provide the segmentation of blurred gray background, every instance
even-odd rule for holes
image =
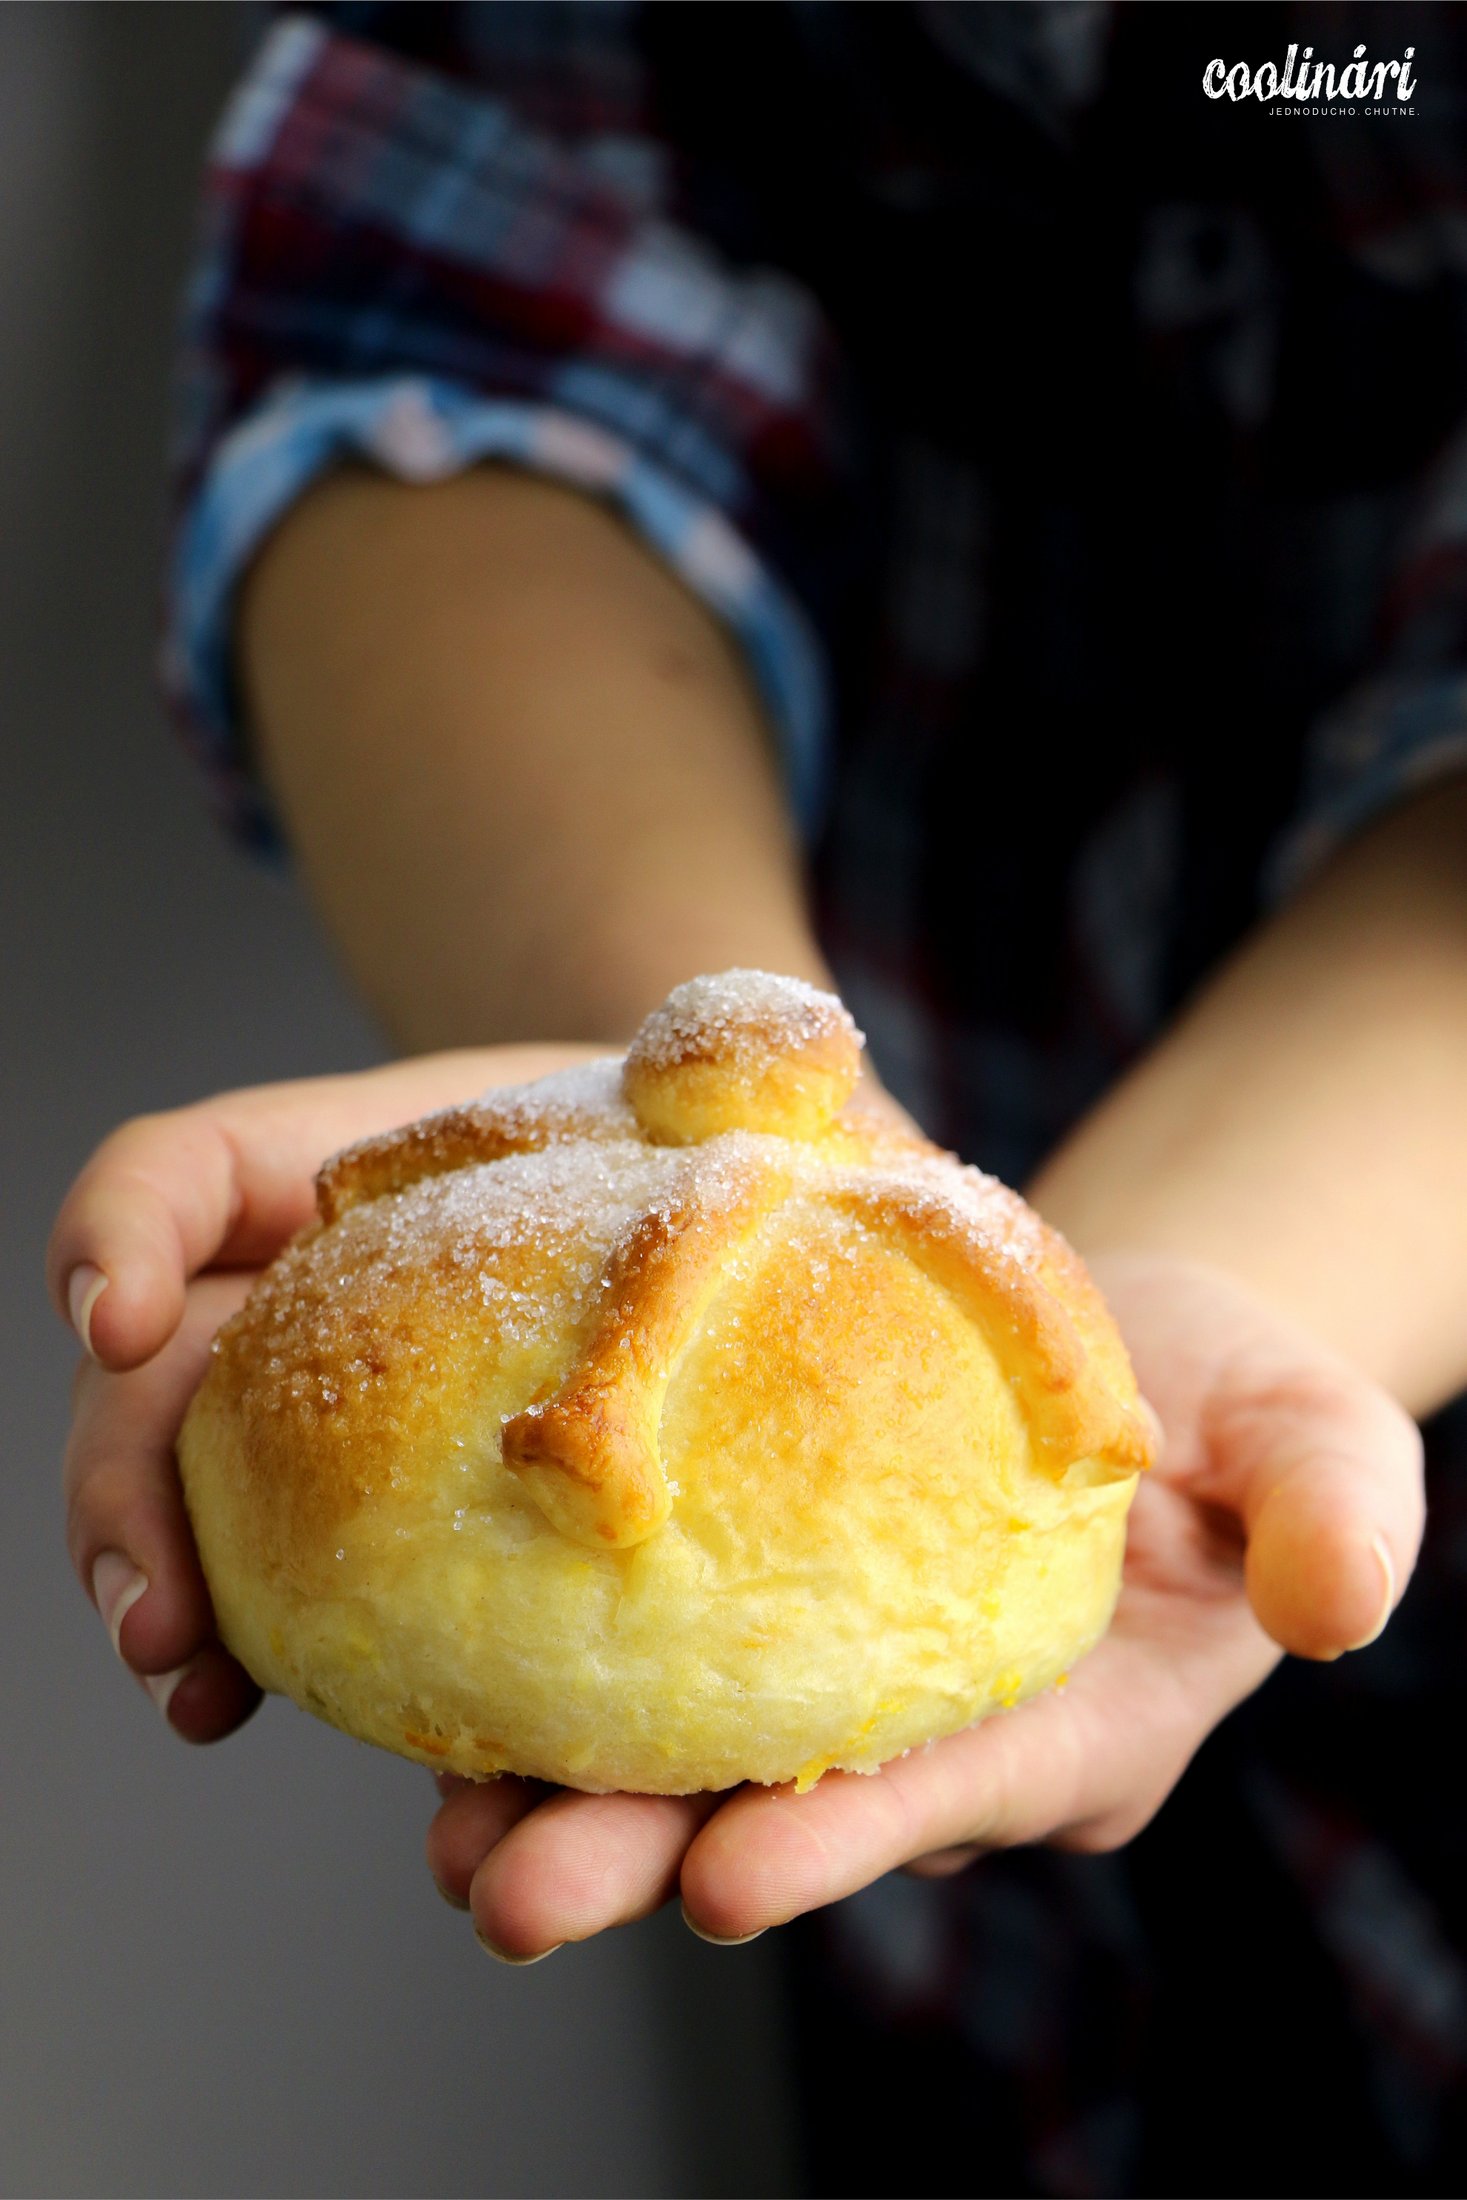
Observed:
[[[433,1796],[426,1776],[271,1703],[237,1740],[201,1753],[174,1740],[117,1664],[63,1557],[56,1478],[73,1350],[41,1295],[41,1256],[51,1212],[88,1149],[117,1119],[232,1084],[365,1064],[377,1051],[294,888],[255,872],[216,836],[155,704],[151,677],[166,361],[200,147],[254,25],[236,6],[0,5],[0,1022],[0,1431],[0,1714],[5,1786],[0,1868],[0,2186],[6,2193],[647,2195],[788,2192],[793,2182],[772,1945],[718,1952],[693,1941],[673,1914],[524,1972],[499,1970],[433,1892],[420,1858]]]

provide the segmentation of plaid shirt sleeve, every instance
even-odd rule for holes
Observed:
[[[489,458],[536,470],[608,499],[737,636],[780,737],[793,805],[808,825],[819,807],[826,674],[799,575],[810,568],[840,470],[833,346],[809,293],[771,266],[734,266],[679,217],[676,151],[657,138],[631,8],[518,6],[477,11],[474,79],[426,69],[303,15],[286,15],[270,33],[224,116],[209,159],[200,244],[187,297],[174,410],[175,525],[165,591],[164,688],[234,827],[267,847],[275,837],[267,802],[249,770],[230,669],[233,594],[247,562],[290,505],[333,465],[354,457],[406,481],[434,481]]]

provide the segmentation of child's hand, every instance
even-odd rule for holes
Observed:
[[[593,1048],[509,1047],[425,1057],[369,1072],[238,1092],[127,1124],[104,1143],[78,1178],[58,1215],[47,1259],[52,1296],[90,1351],[78,1374],[65,1465],[68,1542],[74,1564],[129,1668],[144,1681],[169,1723],[189,1741],[212,1741],[235,1729],[256,1705],[259,1691],[218,1641],[173,1462],[173,1443],[218,1326],[244,1298],[255,1273],[313,1213],[313,1174],[327,1155],[356,1140],[500,1083],[524,1081],[599,1050]]]
[[[749,1787],[721,1800],[557,1795],[544,1802],[522,1783],[440,1783],[447,1797],[429,1836],[430,1865],[444,1892],[471,1903],[480,1936],[519,1961],[646,1913],[680,1889],[690,1920],[707,1935],[737,1940],[853,1892],[896,1866],[946,1871],[988,1848],[1041,1841],[1087,1851],[1119,1846],[1147,1823],[1209,1732],[1269,1674],[1283,1649],[1327,1659],[1378,1634],[1414,1564],[1423,1518],[1419,1435],[1385,1391],[1220,1273],[1164,1257],[1132,1255],[1094,1263],[1166,1434],[1163,1459],[1137,1490],[1122,1595],[1112,1631],[1064,1690],[896,1762],[874,1778],[830,1773],[807,1795]]]

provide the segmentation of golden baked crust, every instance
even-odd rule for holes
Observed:
[[[514,1770],[585,1788],[678,1792],[863,1769],[1053,1683],[1104,1631],[1117,1589],[1127,1507],[1152,1439],[1120,1337],[1081,1262],[1014,1193],[889,1122],[856,1095],[861,1039],[838,1002],[794,981],[739,971],[678,988],[621,1059],[608,1059],[453,1109],[338,1155],[320,1173],[318,1220],[281,1256],[222,1334],[179,1441],[184,1486],[225,1640],[259,1680],[363,1738],[468,1775]]]

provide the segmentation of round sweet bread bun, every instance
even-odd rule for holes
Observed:
[[[793,980],[737,970],[680,987],[643,1027],[629,1053],[488,1096],[347,1151],[320,1173],[319,1218],[278,1258],[222,1333],[179,1440],[183,1484],[223,1638],[256,1679],[350,1733],[440,1769],[481,1777],[508,1770],[583,1789],[676,1793],[817,1778],[829,1766],[863,1771],[1057,1683],[1105,1631],[1117,1592],[1128,1506],[1152,1438],[1120,1336],[1078,1258],[1012,1191],[901,1129],[855,1095],[862,1040],[839,1002]]]

